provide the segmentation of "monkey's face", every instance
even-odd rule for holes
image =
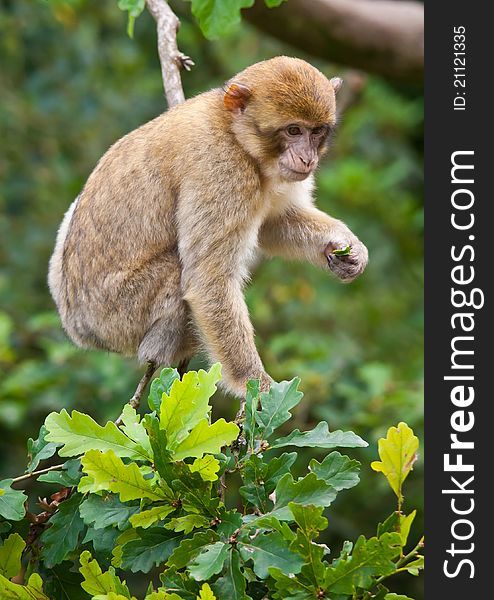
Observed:
[[[310,126],[306,124],[296,123],[291,123],[278,131],[280,152],[278,159],[278,166],[281,178],[290,181],[300,181],[306,179],[317,167],[320,153],[329,134],[329,127],[326,125],[314,125]]]
[[[253,65],[237,75],[224,89],[223,105],[231,115],[232,129],[239,143],[257,162],[261,171],[268,177],[274,176],[287,181],[302,181],[311,175],[316,168],[320,157],[327,147],[326,141],[336,122],[336,94],[342,83],[340,78],[327,79],[321,72],[302,60],[285,57],[278,57]]]

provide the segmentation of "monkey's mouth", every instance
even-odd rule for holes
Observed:
[[[280,160],[278,164],[279,166],[280,174],[283,179],[290,181],[302,181],[314,172],[314,168],[307,168],[302,171],[294,168],[288,164],[285,164],[289,161]]]
[[[299,171],[286,167],[282,169],[282,173],[283,177],[289,180],[296,181],[301,181],[307,178],[313,171],[312,169],[303,172]]]

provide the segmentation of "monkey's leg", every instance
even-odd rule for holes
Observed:
[[[182,375],[185,370],[191,357],[196,353],[198,344],[195,340],[195,336],[188,323],[188,317],[184,306],[180,309],[155,321],[143,338],[138,349],[138,356],[141,361],[152,361],[159,365],[170,366],[174,364],[179,364],[178,370]]]
[[[137,409],[139,407],[141,398],[143,393],[157,368],[157,364],[155,362],[149,361],[145,372],[139,383],[133,396],[130,400],[128,404],[130,404],[132,408]],[[122,413],[115,422],[118,427],[122,422]]]

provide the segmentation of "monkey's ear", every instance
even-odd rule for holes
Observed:
[[[225,87],[224,100],[224,105],[230,112],[243,111],[245,108],[246,104],[252,93],[250,89],[246,85],[238,83],[232,82]]]
[[[337,94],[343,83],[343,81],[342,79],[338,77],[333,77],[335,78],[330,79],[330,83],[332,84],[334,91],[335,94]]]

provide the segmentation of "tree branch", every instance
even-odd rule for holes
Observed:
[[[165,0],[146,0],[147,7],[157,24],[158,50],[161,65],[162,77],[166,99],[169,107],[170,108],[185,101],[180,74],[181,67],[190,70],[194,63],[190,58],[179,51],[177,44],[176,35],[180,25],[179,20]]]
[[[314,56],[385,76],[398,82],[417,84],[422,84],[424,55],[424,11],[422,3],[412,0],[290,0],[275,9],[268,9],[262,1],[258,0],[253,7],[242,12],[245,18],[261,30]]]
[[[36,471],[26,473],[22,475],[12,479],[11,485],[22,481],[27,480],[38,477],[38,476],[52,471],[59,470],[63,468],[64,464],[53,465],[53,466]]]
[[[139,383],[133,396],[127,404],[131,404],[129,405],[136,410],[139,408],[140,404],[141,397],[152,378],[157,367],[156,363],[152,361],[148,361],[146,370]],[[120,426],[123,421],[123,410],[119,417],[115,421],[115,425]]]

